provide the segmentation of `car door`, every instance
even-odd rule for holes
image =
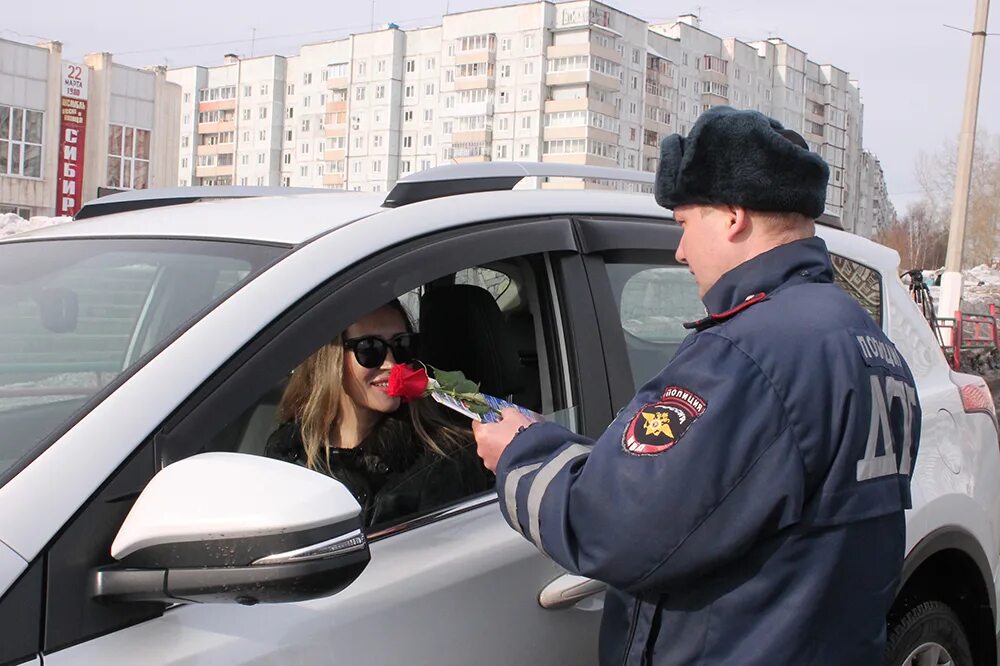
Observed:
[[[306,602],[258,606],[123,604],[108,607],[82,597],[80,583],[94,568],[84,554],[104,554],[128,504],[148,479],[148,471],[205,450],[239,450],[248,426],[274,386],[312,350],[372,308],[449,274],[503,260],[521,262],[529,273],[537,330],[545,362],[540,364],[551,409],[582,432],[594,436],[611,419],[611,407],[594,311],[570,219],[504,220],[422,238],[371,257],[299,302],[261,333],[183,404],[119,471],[48,550],[49,580],[68,580],[66,587],[47,589],[46,664],[317,664],[594,664],[601,599],[591,588],[577,597],[571,593],[577,583],[504,523],[494,492],[472,497],[370,534],[371,562],[357,581],[338,595]],[[545,589],[564,600],[544,609],[538,599]]]

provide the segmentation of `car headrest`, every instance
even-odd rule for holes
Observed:
[[[499,397],[507,396],[523,389],[520,361],[502,314],[492,295],[485,289],[474,285],[461,284],[440,286],[430,289],[420,300],[420,356],[422,361],[442,370],[461,370],[467,378],[479,383],[482,392]]]

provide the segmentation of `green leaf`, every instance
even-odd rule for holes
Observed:
[[[488,405],[480,403],[474,402],[469,402],[465,404],[470,411],[478,415],[488,414],[492,409]]]
[[[477,394],[479,390],[479,386],[476,382],[463,378],[453,386],[453,390],[459,393]]]
[[[461,371],[443,371],[437,370],[435,373],[435,378],[443,389],[456,390],[455,387],[458,383],[467,381],[464,375]]]

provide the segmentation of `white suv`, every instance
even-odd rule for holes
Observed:
[[[78,221],[0,242],[0,663],[91,664],[594,664],[603,585],[562,572],[505,524],[492,491],[364,531],[356,502],[338,482],[309,470],[261,456],[287,376],[302,360],[367,311],[398,296],[421,327],[441,329],[419,305],[430,292],[443,299],[455,284],[472,284],[491,296],[491,336],[470,334],[461,344],[477,346],[473,368],[442,357],[435,366],[464,371],[492,391],[591,436],[598,435],[639,385],[665,365],[686,333],[680,324],[704,314],[692,278],[673,256],[681,230],[649,194],[586,190],[512,190],[523,177],[583,177],[651,185],[652,174],[553,164],[490,163],[433,169],[402,180],[387,198],[372,194],[291,192],[231,199],[261,192],[190,188],[110,196],[85,207]],[[952,373],[899,279],[896,253],[843,231],[821,227],[841,283],[888,332],[913,369],[925,417],[914,473],[904,580],[889,622],[890,664],[995,664],[1000,503],[1000,451],[991,397],[981,378]],[[484,319],[455,303],[448,315],[474,332]]]

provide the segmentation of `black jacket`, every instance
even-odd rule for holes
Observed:
[[[329,470],[322,470],[345,485],[363,507],[366,526],[377,526],[429,511],[466,497],[491,489],[495,478],[482,464],[475,451],[475,443],[470,434],[467,445],[444,456],[427,449],[415,433],[405,408],[384,420],[356,449],[330,448],[329,453]],[[290,421],[282,424],[271,434],[265,448],[266,456],[305,466],[305,453],[298,422]]]

